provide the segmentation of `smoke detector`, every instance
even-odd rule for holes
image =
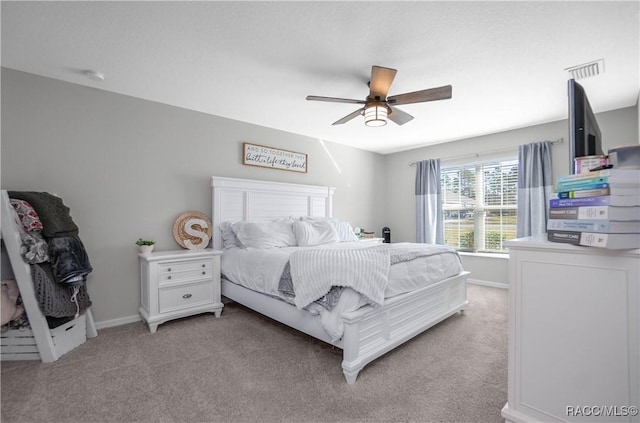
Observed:
[[[573,79],[578,80],[596,76],[600,74],[604,73],[604,59],[601,59],[594,61],[571,67],[564,69],[570,73]]]
[[[105,77],[103,73],[93,70],[86,70],[85,72],[84,70],[84,75],[88,78],[94,81],[98,81],[99,82],[104,81]]]

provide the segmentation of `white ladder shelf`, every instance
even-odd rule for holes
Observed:
[[[33,285],[30,266],[21,256],[20,249],[22,243],[17,225],[15,211],[10,203],[7,190],[1,190],[1,233],[11,265],[29,321],[37,350],[37,354],[27,353],[18,346],[4,344],[5,334],[3,334],[2,359],[14,360],[19,359],[37,359],[38,355],[42,362],[53,362],[72,349],[85,342],[87,338],[97,337],[97,332],[90,307],[86,309],[79,318],[57,328],[50,330],[46,318],[42,313],[37,302]],[[77,333],[80,329],[84,333]],[[11,350],[15,348],[15,353]]]

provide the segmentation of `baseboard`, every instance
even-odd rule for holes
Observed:
[[[137,322],[141,320],[141,316],[138,314],[135,315],[114,319],[97,322],[95,323],[96,329],[102,329],[117,326],[133,323]]]
[[[509,287],[508,283],[495,282],[491,281],[487,281],[476,279],[468,278],[467,281],[469,283],[486,286],[504,289],[508,289]]]

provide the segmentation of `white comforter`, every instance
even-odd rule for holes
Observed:
[[[286,264],[290,259],[291,253],[307,250],[319,250],[336,251],[368,248],[377,249],[383,248],[389,251],[410,251],[413,245],[421,249],[433,248],[435,253],[428,255],[419,255],[412,259],[393,264],[389,267],[387,284],[384,288],[384,297],[387,298],[417,289],[457,274],[463,270],[459,257],[453,249],[441,246],[427,246],[423,244],[399,243],[379,245],[356,242],[344,242],[311,247],[290,247],[266,249],[246,249],[232,248],[225,250],[221,260],[221,272],[228,279],[249,289],[287,300],[278,292],[279,281]],[[315,304],[310,304],[307,308],[310,312],[320,315],[322,325],[334,340],[342,337],[343,325],[340,317],[344,312],[354,311],[369,301],[349,286],[343,292],[337,305],[330,311]]]

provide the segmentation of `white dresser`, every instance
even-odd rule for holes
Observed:
[[[506,242],[510,251],[509,270],[510,291],[509,298],[508,401],[501,413],[507,422],[552,422],[577,421],[600,422],[639,422],[637,408],[640,404],[640,288],[640,250],[610,250],[549,242],[542,237],[520,239]]]
[[[139,254],[141,279],[141,305],[139,312],[148,325],[152,333],[156,331],[158,325],[172,319],[210,311],[219,317],[223,307],[220,290],[220,256],[223,252],[210,249],[202,250],[184,250],[155,252],[148,254]]]

